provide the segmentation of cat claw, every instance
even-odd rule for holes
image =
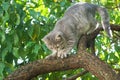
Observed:
[[[63,59],[64,58],[68,57],[67,56],[67,54],[58,54],[58,57]]]

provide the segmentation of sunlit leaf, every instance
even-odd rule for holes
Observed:
[[[111,53],[109,57],[110,62],[113,63],[117,63],[119,61],[118,57],[116,57],[114,53]]]

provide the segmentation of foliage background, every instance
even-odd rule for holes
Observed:
[[[71,0],[0,0],[0,80],[1,80],[9,74],[13,72],[15,70],[20,66],[32,61],[38,60],[39,59],[43,59],[43,58],[51,53],[47,48],[43,42],[41,40],[48,32],[52,30],[56,21],[62,17],[64,12],[68,7],[76,2],[82,1],[104,6],[108,9],[108,12],[110,16],[110,23],[115,24],[120,24],[120,1],[118,0],[74,0],[74,2],[71,2]],[[120,67],[120,37],[119,32],[113,31],[114,36],[113,40],[108,39],[102,31],[97,37],[96,40],[96,47],[95,45],[96,51],[96,55],[108,63],[112,67],[117,70],[118,69],[119,71]],[[62,72],[58,72],[50,73],[38,76],[39,77],[34,78],[34,80],[44,80],[61,80],[63,76],[67,76],[68,77],[81,71],[83,71],[83,69],[78,69],[80,70],[71,70]],[[90,73],[88,73],[76,79],[78,80],[82,79],[83,80],[98,80],[95,76]]]

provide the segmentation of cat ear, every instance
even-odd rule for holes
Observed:
[[[57,41],[61,41],[62,39],[62,33],[61,32],[57,32],[56,36],[55,37],[56,42]]]

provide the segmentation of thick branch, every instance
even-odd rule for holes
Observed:
[[[58,71],[62,71],[72,69],[83,68],[88,71],[95,75],[95,76],[99,78],[99,80],[120,80],[120,76],[119,78],[118,75],[105,63],[99,59],[95,56],[86,52],[87,51],[81,51],[81,49],[79,49],[78,52],[78,54],[69,56],[69,57],[65,59],[49,60],[38,60],[21,67],[15,71],[15,72],[11,74],[6,78],[3,80],[27,80],[32,79],[32,78],[37,76],[38,75],[51,72]],[[113,30],[120,31],[120,26],[115,25],[111,25],[111,29]],[[102,28],[101,28],[97,30],[91,35],[91,38],[95,38],[96,36]]]
[[[112,30],[119,31],[120,31],[120,25],[110,24],[112,25],[110,25]]]
[[[17,70],[12,74],[11,74],[4,80],[22,80],[20,79],[24,80],[28,80],[32,78],[37,76],[38,75],[50,72],[58,71],[62,71],[72,69],[76,69],[82,67],[82,62],[80,61],[78,56],[76,55],[72,56],[68,57],[70,58],[62,59],[52,60],[48,60],[42,59],[44,60],[38,60],[28,64],[24,66],[23,66]],[[77,58],[79,59],[74,59]]]
[[[120,80],[120,79],[117,79],[117,74],[105,63],[101,61],[101,60],[94,56],[84,51],[79,51],[79,54],[70,56],[70,57],[65,59],[51,60],[38,60],[34,62],[28,64],[22,67],[17,70],[12,74],[11,74],[4,80],[28,80],[32,78],[37,76],[38,75],[50,72],[58,71],[62,71],[71,69],[84,68],[90,72],[94,74],[101,80]]]

